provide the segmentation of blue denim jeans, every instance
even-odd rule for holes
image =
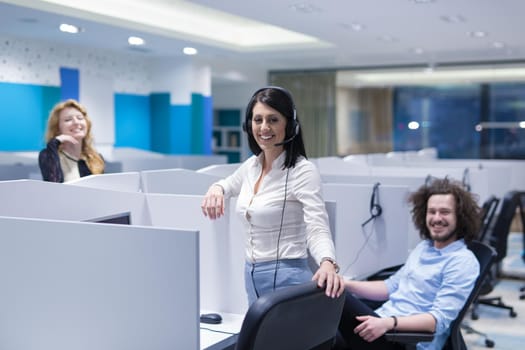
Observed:
[[[247,261],[245,265],[245,286],[248,297],[249,306],[259,297],[269,292],[288,286],[300,284],[310,281],[313,275],[308,263],[307,259],[284,259],[277,261],[270,261],[253,264]]]

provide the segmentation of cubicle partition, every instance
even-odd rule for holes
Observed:
[[[149,212],[154,226],[173,227],[184,229],[197,229],[200,233],[200,300],[202,309],[235,314],[244,314],[247,309],[247,300],[245,292],[243,275],[244,267],[244,234],[241,229],[231,229],[238,226],[230,223],[236,220],[233,208],[235,204],[235,198],[226,202],[226,212],[224,217],[213,221],[202,215],[200,207],[203,196],[189,195],[161,194],[147,194]]]
[[[224,178],[230,175],[236,170],[240,167],[241,163],[230,163],[228,164],[215,164],[207,166],[203,168],[198,169],[197,172],[200,173],[212,175],[217,176],[221,178]]]
[[[220,177],[197,172],[193,170],[183,169],[163,169],[161,170],[156,170],[142,171],[140,174],[142,191],[146,193],[151,193],[190,194],[204,196],[211,184],[219,180]]]
[[[230,313],[243,314],[247,308],[243,277],[244,256],[243,233],[238,227],[234,230],[230,230],[230,202],[234,205],[235,199],[226,203],[227,215],[221,219],[212,221],[202,215],[201,208],[202,194],[196,195],[167,194],[115,191],[108,190],[104,181],[114,182],[112,177],[104,175],[90,181],[91,185],[96,184],[98,188],[52,183],[30,180],[0,182],[0,196],[10,199],[0,202],[0,216],[82,221],[110,218],[120,214],[129,213],[132,225],[163,227],[200,231],[200,291],[202,308]],[[199,186],[198,183],[208,183],[211,176],[203,174],[193,177],[194,183],[186,186]],[[174,174],[186,177],[188,173],[175,171]],[[135,178],[134,173],[127,173],[131,178]],[[169,187],[172,179],[165,184]],[[173,180],[177,183],[177,175]]]
[[[37,219],[0,217],[0,274],[2,278],[2,291],[0,295],[0,345],[1,349],[80,350],[149,349],[154,350],[199,349],[199,286],[198,275],[199,261],[198,232],[194,230],[181,230],[153,227],[116,225]]]
[[[111,173],[96,175],[90,175],[65,183],[67,185],[79,186],[92,188],[105,189],[113,191],[130,192],[141,192],[141,174],[138,172],[123,172],[121,173]]]
[[[152,158],[148,157],[140,158],[135,157],[131,158],[118,159],[118,161],[122,163],[122,171],[127,172],[149,170],[166,169],[181,168],[195,170],[213,164],[220,164],[227,163],[227,157],[224,155],[164,155],[166,156]]]
[[[4,199],[0,203],[0,215],[4,216],[47,219],[85,221],[111,216],[123,213],[129,213],[132,225],[143,225],[148,226],[152,225],[146,205],[146,201],[143,193],[112,191],[105,189],[77,186],[33,180],[0,181],[0,197]]]
[[[440,167],[432,163],[425,166],[391,165],[373,166],[348,162],[336,157],[328,157],[316,159],[321,175],[352,175],[390,177],[416,177],[421,178],[434,177],[443,178],[448,177],[460,181],[464,181],[469,187],[471,192],[475,193],[479,198],[480,203],[486,200],[490,195],[494,194],[494,187],[497,187],[496,181],[498,181],[496,173],[486,168],[464,166],[460,167],[454,166]]]
[[[415,230],[411,229],[409,210],[405,199],[409,191],[407,186],[379,185],[373,204],[380,205],[382,214],[372,219],[371,201],[373,192],[373,185],[360,185],[325,183],[323,187],[325,199],[336,202],[336,212],[334,237],[338,262],[343,275],[348,278],[360,279],[386,268],[399,265],[404,263],[409,252],[417,241],[417,237],[412,237]]]

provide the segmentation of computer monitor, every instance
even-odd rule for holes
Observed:
[[[131,213],[129,212],[125,212],[123,213],[119,213],[106,216],[102,217],[85,220],[85,221],[89,222],[100,223],[105,223],[118,224],[131,225]]]

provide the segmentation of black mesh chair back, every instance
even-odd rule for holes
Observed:
[[[485,278],[490,273],[490,269],[496,259],[497,254],[492,248],[485,244],[478,241],[474,241],[469,244],[469,247],[476,257],[480,266],[480,272],[474,287],[467,300],[464,306],[459,313],[456,319],[451,323],[451,331],[445,349],[456,350],[466,350],[466,346],[461,331],[461,323],[471,304],[476,299],[483,284]]]
[[[494,222],[495,215],[500,201],[500,199],[492,195],[484,202],[481,209],[482,215],[482,227],[479,236],[479,241],[484,242],[487,234],[493,226]]]

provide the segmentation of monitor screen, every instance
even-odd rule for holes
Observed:
[[[126,225],[130,225],[131,223],[131,216],[130,212],[126,212],[124,213],[120,213],[92,219],[86,220],[87,222],[102,223],[122,224]]]

